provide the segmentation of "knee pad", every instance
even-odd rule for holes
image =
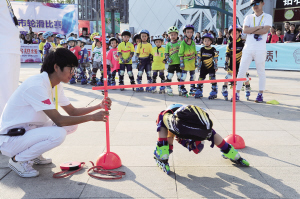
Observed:
[[[211,137],[207,139],[213,143],[209,146],[212,148],[213,148],[215,144],[214,143],[214,137],[216,133],[213,128],[212,130]]]
[[[183,71],[181,76],[180,81],[185,81],[185,80],[187,76],[187,72],[185,71]]]
[[[174,73],[168,73],[167,77],[167,81],[171,80],[170,81],[170,83],[174,75]]]
[[[143,73],[143,71],[138,71],[138,78],[139,76],[142,77]]]
[[[232,75],[228,74],[225,76],[225,79],[232,79]]]
[[[180,81],[180,80],[182,73],[178,72],[176,73],[178,81]]]
[[[125,72],[124,70],[120,70],[120,76],[124,76]]]
[[[146,71],[147,77],[151,77],[151,71],[147,71],[147,73]]]
[[[209,79],[211,80],[215,80],[216,79],[215,74],[209,74]]]
[[[153,74],[153,79],[156,79],[158,75],[158,72],[154,71]]]
[[[129,71],[127,72],[130,77],[134,76],[133,75],[133,72],[131,71]]]

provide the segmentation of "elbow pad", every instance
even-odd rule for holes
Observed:
[[[169,53],[165,53],[166,60],[167,59],[169,58]]]
[[[139,57],[139,53],[136,53],[136,56]]]
[[[133,56],[134,54],[134,52],[131,52],[130,55]]]
[[[42,50],[39,50],[40,54],[43,54]]]

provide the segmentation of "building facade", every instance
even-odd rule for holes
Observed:
[[[129,25],[131,29],[136,33],[143,29],[149,30],[151,35],[161,34],[167,30],[171,26],[177,26],[182,32],[182,27],[187,24],[193,24],[196,32],[200,32],[205,29],[209,30],[213,30],[216,32],[221,29],[222,25],[221,14],[215,10],[201,9],[192,9],[180,10],[180,7],[176,6],[180,4],[180,0],[162,0],[158,1],[150,0],[129,0]],[[239,25],[243,25],[244,18],[249,14],[253,13],[252,9],[250,5],[250,0],[237,0],[237,17]],[[267,0],[265,2],[264,11],[269,14],[273,15],[273,11],[276,5],[276,0]],[[222,2],[217,0],[196,0],[195,3],[199,2],[207,6],[215,6],[220,7]],[[225,0],[225,10],[233,13],[233,4],[231,0]],[[229,27],[232,23],[232,17],[228,18]]]

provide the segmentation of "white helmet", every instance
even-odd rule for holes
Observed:
[[[164,40],[162,36],[163,35],[155,35],[153,38],[154,43],[156,40],[160,40],[163,41]]]

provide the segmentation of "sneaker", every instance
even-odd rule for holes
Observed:
[[[9,160],[8,166],[13,170],[20,176],[26,178],[35,177],[39,175],[39,172],[32,167],[32,166],[34,162],[32,161],[28,161],[20,162],[22,161],[16,162],[14,162],[11,157]]]
[[[45,158],[41,155],[31,161],[35,162],[33,163],[35,164],[42,165],[47,164],[51,164],[52,163],[52,159],[48,158]]]
[[[259,93],[255,101],[257,103],[262,103],[263,101],[263,95],[260,93]]]

